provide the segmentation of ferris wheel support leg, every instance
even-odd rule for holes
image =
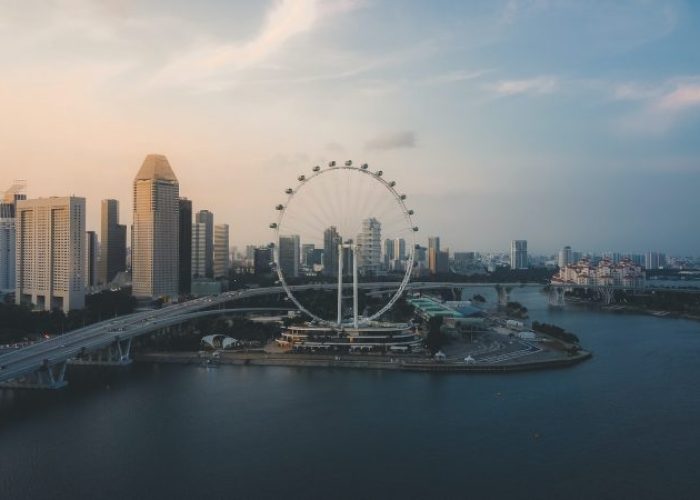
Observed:
[[[337,323],[340,328],[342,321],[342,300],[343,278],[343,247],[341,242],[338,246],[338,281],[337,304]]]
[[[358,280],[357,257],[357,246],[352,246],[353,260],[353,322],[354,328],[358,328]]]

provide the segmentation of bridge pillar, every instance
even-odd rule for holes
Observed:
[[[95,352],[81,355],[78,358],[70,360],[70,364],[88,366],[125,366],[131,364],[130,351],[132,342],[132,338],[122,339],[116,337],[114,342],[105,348]]]
[[[498,307],[506,307],[510,299],[510,292],[512,291],[512,287],[503,286],[499,284],[495,286],[498,296]]]
[[[561,307],[565,305],[565,291],[563,288],[559,287],[550,286],[548,297],[548,302],[550,306],[557,307]]]
[[[67,385],[65,377],[67,363],[65,361],[54,365],[50,365],[46,362],[35,372],[18,379],[7,381],[0,384],[1,388],[22,389],[59,389]]]
[[[606,305],[610,305],[614,300],[614,289],[610,287],[601,287],[599,290],[602,302]]]

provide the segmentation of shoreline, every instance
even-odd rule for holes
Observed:
[[[467,364],[462,362],[440,361],[421,361],[399,358],[385,358],[375,359],[359,356],[355,359],[323,355],[291,355],[277,354],[273,355],[257,352],[238,353],[234,352],[222,352],[217,359],[210,355],[202,356],[197,352],[140,353],[134,356],[134,362],[143,363],[194,364],[213,366],[224,365],[254,366],[277,366],[315,368],[338,368],[430,372],[489,373],[518,372],[570,367],[591,358],[592,352],[583,350],[570,357],[532,361],[510,362],[487,364]]]

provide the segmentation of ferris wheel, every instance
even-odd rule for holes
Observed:
[[[338,327],[354,326],[376,320],[389,310],[404,292],[413,271],[415,252],[415,234],[418,230],[411,220],[414,212],[406,207],[406,195],[396,191],[396,182],[386,180],[382,171],[371,171],[366,163],[356,167],[350,160],[341,164],[331,161],[325,169],[315,165],[308,175],[298,175],[296,186],[285,189],[286,201],[275,207],[278,212],[277,221],[269,224],[275,235],[273,247],[273,268],[289,299],[316,323]],[[321,312],[306,298],[306,305],[290,288],[290,281],[304,274],[308,276],[320,275],[337,281],[337,313],[335,319],[329,318],[327,312]],[[378,282],[390,280],[398,282],[398,289],[384,303],[359,311],[358,286],[359,280]],[[345,289],[352,287],[352,307],[346,307]]]

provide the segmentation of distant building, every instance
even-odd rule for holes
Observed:
[[[179,183],[168,161],[165,156],[152,154],[147,156],[134,180],[134,193],[131,264],[132,270],[132,292],[135,297],[146,298],[178,297],[179,245]]]
[[[228,277],[229,267],[230,269],[229,242],[229,224],[217,224],[214,228],[214,278],[221,278]]]
[[[391,270],[392,262],[394,258],[394,239],[384,239],[383,256],[383,265],[385,270]]]
[[[652,252],[648,252],[645,256],[644,265],[647,270],[662,269],[666,266],[666,257],[664,253]]]
[[[204,263],[205,267],[204,276],[208,278],[214,278],[214,272],[214,214],[207,210],[200,210],[196,215],[195,219],[197,223],[201,223],[205,225],[205,233],[204,238],[205,248]]]
[[[511,240],[510,257],[510,265],[511,269],[526,269],[529,267],[528,262],[527,240]]]
[[[335,226],[331,226],[324,231],[324,243],[323,266],[323,273],[330,276],[337,276],[338,270],[338,246],[341,242],[341,236],[339,235]]]
[[[84,276],[85,280],[85,287],[88,288],[96,286],[98,282],[98,239],[95,231],[87,231],[85,235],[86,239],[85,264],[85,272]]]
[[[312,254],[315,249],[315,244],[301,244],[301,261],[302,265],[306,268],[312,268],[311,258]]]
[[[565,246],[559,251],[558,258],[558,267],[563,268],[572,263],[573,263],[573,257],[572,250],[570,246]]]
[[[285,278],[295,278],[299,276],[300,248],[300,239],[298,235],[292,235],[288,236],[280,236],[278,249],[279,255],[279,263],[282,273]]]
[[[112,199],[106,199],[101,202],[101,228],[100,254],[98,270],[98,281],[103,284],[110,283],[118,273],[126,270],[126,225],[119,225],[119,204],[118,200]]]
[[[381,223],[375,218],[369,218],[362,221],[362,230],[357,236],[357,251],[358,273],[376,275],[380,271],[381,257]]]
[[[254,249],[254,273],[257,275],[271,274],[272,250],[268,247],[259,247]]]
[[[178,203],[178,214],[179,226],[178,239],[179,243],[178,272],[178,287],[180,295],[188,295],[191,293],[192,279],[192,217],[192,202],[186,198],[179,198]]]
[[[438,262],[440,255],[440,237],[430,237],[428,241],[428,267],[431,274],[436,274],[439,272],[438,268],[440,267]]]
[[[207,228],[205,223],[196,222],[192,226],[191,252],[192,256],[191,263],[192,277],[197,279],[206,278],[206,256],[207,248],[206,244],[207,238]]]
[[[32,304],[42,310],[60,309],[65,312],[76,309],[83,309],[85,302],[85,243],[85,199],[77,197],[54,197],[17,201],[16,253],[16,290],[15,299],[17,304]]]
[[[595,265],[588,259],[584,258],[577,263],[568,265],[560,269],[559,273],[553,278],[551,282],[563,284],[569,283],[578,285],[601,286],[618,286],[634,288],[643,288],[645,284],[645,274],[641,267],[628,259],[623,259],[617,264],[607,259],[602,259]]]
[[[3,198],[0,202],[0,295],[14,291],[16,284],[16,203],[20,200],[27,199],[24,193],[25,185],[23,181],[17,181],[5,194]]]

